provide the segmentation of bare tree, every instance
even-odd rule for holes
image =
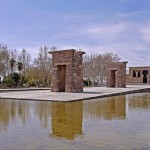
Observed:
[[[10,63],[11,73],[14,73],[14,69],[16,61],[12,58],[10,61]]]
[[[18,55],[18,51],[15,49],[11,49],[13,50],[9,50],[9,57],[10,55],[9,60],[11,72],[12,73],[16,71],[17,71],[16,60],[17,62]]]
[[[29,69],[31,61],[31,56],[29,52],[27,52],[24,48],[20,53],[18,59],[18,61],[22,63],[22,70],[24,78],[25,78],[27,69]]]
[[[93,77],[95,73],[95,70],[93,73],[93,69],[95,68],[94,62],[95,56],[95,54],[90,54],[92,55],[85,55],[83,58],[83,74],[84,78],[88,80],[88,87],[90,85],[90,81],[93,81]]]
[[[55,46],[51,46],[50,49],[50,51],[56,51],[57,49],[57,47]]]
[[[89,55],[85,55],[83,61],[84,59],[83,65],[83,69],[84,67],[83,72],[84,78],[88,80],[88,81],[92,81],[93,84],[102,84],[104,83],[106,79],[106,75],[107,67],[108,63],[112,62],[116,62],[120,60],[119,56],[117,54],[109,53],[99,54],[93,53]]]
[[[47,53],[51,50],[46,46],[42,47],[39,49],[38,57],[34,59],[34,67],[36,67],[39,71],[40,80],[42,80],[46,86],[49,84],[51,76],[51,68],[52,70],[51,63],[51,58],[49,54]]]
[[[5,77],[8,73],[9,75],[10,69],[10,62],[9,64],[10,55],[7,45],[4,45],[3,43],[1,44],[0,45],[0,66],[1,70],[0,68],[0,73],[4,75]]]

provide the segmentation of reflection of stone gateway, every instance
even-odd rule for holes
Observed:
[[[109,97],[102,101],[96,100],[98,101],[94,101],[88,102],[88,101],[84,103],[84,114],[90,118],[102,118],[107,120],[120,119],[125,119],[126,117],[126,96],[122,95],[123,96],[119,96]]]
[[[108,64],[107,69],[107,87],[124,87],[122,88],[126,87],[126,63],[128,62],[113,62],[115,63]]]
[[[53,67],[51,81],[51,91],[54,92],[83,92],[83,81],[82,64],[82,55],[85,54],[84,52],[80,51],[77,52],[77,51],[73,49],[68,49],[70,50],[54,51],[48,53],[52,54],[52,63]]]
[[[64,138],[72,140],[73,139],[78,135],[82,135],[82,128],[83,110],[83,102],[81,101],[77,102],[67,103],[63,103],[53,102],[52,105],[52,135],[53,137]]]

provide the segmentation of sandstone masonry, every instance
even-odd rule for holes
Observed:
[[[52,54],[52,67],[51,86],[51,91],[54,92],[83,92],[83,78],[82,61],[82,55],[86,53],[85,52],[79,51],[77,51],[73,49],[67,49],[69,50],[53,51],[52,51],[48,53]]]
[[[126,86],[126,63],[128,62],[115,62],[113,63],[109,63],[107,67],[107,87],[121,87],[125,88]]]
[[[129,74],[127,74],[127,83],[130,84],[141,84],[145,83],[143,84],[150,83],[150,66],[140,66],[142,67],[138,66],[140,67],[129,67]]]

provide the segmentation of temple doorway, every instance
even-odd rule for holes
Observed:
[[[143,70],[143,83],[147,83],[147,80],[148,70]]]
[[[117,71],[115,70],[111,70],[111,78],[112,84],[111,82],[111,87],[116,87],[116,82],[117,78],[116,77]]]
[[[66,79],[65,81],[66,73],[66,65],[59,65],[57,66],[58,68],[58,74],[59,78],[58,76],[58,82],[59,92],[65,92],[65,85]]]

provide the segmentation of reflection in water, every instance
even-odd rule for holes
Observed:
[[[129,109],[137,108],[150,109],[150,95],[148,94],[139,95],[141,94],[134,96],[130,97],[130,95],[128,99],[129,99]]]
[[[69,139],[71,140],[75,138],[76,135],[82,135],[82,128],[83,110],[83,102],[81,101],[78,102],[64,103],[53,102],[52,105],[52,137],[57,137]]]
[[[30,118],[31,114],[38,118],[42,127],[47,128],[49,127],[50,119],[51,116],[52,118],[52,137],[63,137],[69,139],[74,139],[76,135],[82,135],[82,130],[83,108],[83,101],[67,103],[63,103],[55,102],[51,103],[41,102],[30,102],[30,103],[26,101],[5,101],[1,100],[0,103],[0,130],[7,129],[7,128],[10,123],[12,124],[15,122],[15,118],[19,117],[21,121],[24,125]],[[92,117],[103,118],[108,120],[117,119],[125,119],[126,115],[126,101],[125,96],[122,96],[118,97],[110,97],[105,100],[99,101],[100,100],[89,101],[85,101],[84,104],[84,112],[86,117]],[[143,105],[147,106],[148,102],[147,103],[143,103]],[[130,102],[130,107],[134,104]]]
[[[7,105],[8,104],[3,101],[0,101],[0,130],[2,130],[6,128],[7,128],[7,127],[9,123],[9,119],[10,120],[8,109],[9,111],[9,106]]]
[[[123,96],[117,97],[118,96],[114,97],[110,97],[105,100],[100,101],[96,100],[98,101],[92,101],[94,102],[90,101],[91,102],[86,101],[84,104],[84,108],[85,114],[86,116],[102,118],[109,120],[116,119],[125,119],[126,117],[126,98],[123,94]]]
[[[11,124],[15,123],[15,120],[17,117],[21,119],[20,120],[24,125],[29,117],[29,107],[26,105],[29,105],[23,102],[24,101],[19,102],[11,101],[6,101],[0,100],[0,130],[7,129],[7,128],[11,121]]]
[[[51,149],[56,150],[60,149],[83,150],[88,150],[109,149],[113,150],[128,149],[150,149],[150,125],[149,127],[150,122],[149,118],[150,112],[150,93],[144,93],[140,94],[133,94],[125,96],[119,96],[99,99],[95,100],[72,102],[47,102],[25,101],[0,100],[0,150],[14,150],[18,149],[29,150],[46,150]],[[130,109],[133,111],[128,111]],[[82,135],[82,138],[79,136]],[[134,109],[139,108],[141,109]]]
[[[39,103],[35,103],[35,114],[39,120],[42,127],[47,128],[49,125],[49,117],[51,117],[51,103],[47,102],[49,103],[46,102],[44,103],[42,102],[37,102]]]

